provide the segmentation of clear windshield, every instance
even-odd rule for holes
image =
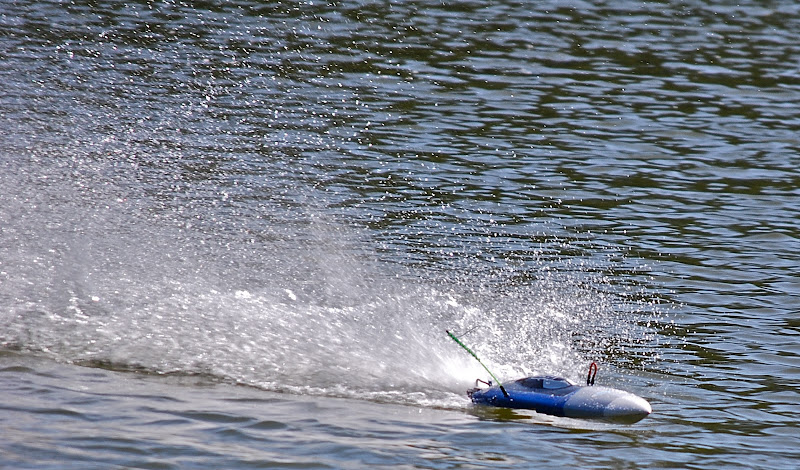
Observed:
[[[567,379],[556,377],[549,377],[530,377],[518,380],[517,382],[521,385],[527,388],[553,390],[564,388],[576,385],[575,383]]]

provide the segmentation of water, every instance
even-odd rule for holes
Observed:
[[[798,7],[778,2],[537,3],[493,2],[233,2],[5,2],[0,5],[0,314],[1,466],[13,468],[486,468],[578,466],[582,468],[795,468],[798,457],[798,262],[799,112]],[[485,372],[443,334],[453,328],[503,378],[550,372],[581,381],[590,360],[600,361],[599,382],[635,392],[652,402],[655,414],[631,427],[472,408],[462,392]]]

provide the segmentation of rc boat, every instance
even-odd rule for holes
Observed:
[[[651,405],[644,399],[631,393],[612,388],[600,386],[581,386],[567,379],[551,376],[533,376],[519,379],[503,386],[490,386],[486,388],[475,388],[468,390],[467,394],[475,404],[509,408],[526,409],[550,415],[573,418],[590,419],[599,419],[617,423],[632,424],[648,416],[652,411]]]
[[[612,388],[594,385],[598,367],[596,363],[591,363],[586,386],[582,386],[564,378],[552,376],[537,376],[521,378],[504,386],[479,359],[476,354],[465,345],[453,334],[447,331],[450,337],[477,360],[497,383],[476,380],[476,387],[467,391],[467,395],[475,404],[499,407],[533,410],[538,413],[571,418],[598,419],[618,423],[631,424],[639,421],[653,412],[651,406],[645,399],[628,392]],[[482,382],[486,387],[477,387]]]

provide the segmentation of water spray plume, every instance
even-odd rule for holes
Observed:
[[[480,365],[484,368],[495,381],[506,398],[509,396],[502,384],[492,372],[488,368],[478,357],[473,351],[462,342],[452,333],[448,330],[445,332],[460,346],[476,359]]]

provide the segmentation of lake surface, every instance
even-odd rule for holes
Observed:
[[[800,7],[786,2],[420,2],[368,2],[102,2],[14,1],[0,5],[0,467],[31,469],[63,468],[654,468],[795,469],[800,458],[798,425],[800,396],[800,228]],[[503,381],[544,372],[582,381],[592,360],[600,364],[598,383],[631,391],[650,400],[655,413],[635,425],[623,426],[472,407],[463,392],[487,373],[443,332],[454,330]]]

